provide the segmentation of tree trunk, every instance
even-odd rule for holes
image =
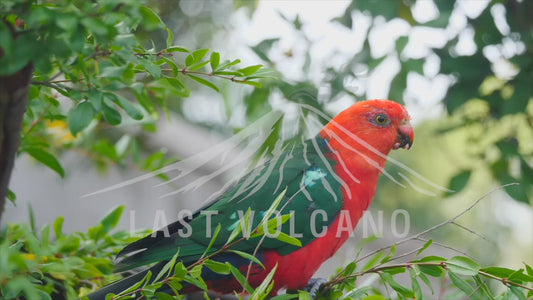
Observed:
[[[31,63],[16,73],[8,76],[0,76],[0,172],[0,221],[4,210],[5,202],[9,189],[9,182],[20,141],[23,117],[26,111],[28,100],[28,93],[32,76],[33,68]],[[0,50],[0,58],[3,54],[2,48]]]

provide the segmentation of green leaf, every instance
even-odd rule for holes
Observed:
[[[195,278],[191,276],[187,275],[184,280],[196,286],[205,291],[209,290],[208,289],[207,285],[201,277]]]
[[[355,270],[357,266],[356,262],[351,262],[343,270],[341,275],[344,276],[351,275]]]
[[[448,271],[448,275],[454,285],[462,291],[467,295],[469,296],[473,294],[475,290],[474,289],[467,281],[463,279],[452,271]]]
[[[488,268],[484,268],[480,269],[480,271],[502,278],[506,278],[511,281],[529,282],[533,282],[533,274],[531,275],[525,274],[523,273],[524,269],[514,270],[502,267],[486,267]]]
[[[218,92],[220,92],[220,91],[216,85],[212,83],[211,82],[199,77],[189,74],[187,74],[190,78],[196,81],[201,84],[211,88],[212,89]]]
[[[417,253],[416,255],[419,255],[429,247],[433,242],[433,240],[431,239],[427,241],[423,246]]]
[[[219,262],[211,260],[206,260],[203,264],[214,272],[220,274],[224,274],[226,275],[231,273],[230,268],[224,263]]]
[[[209,252],[216,241],[222,228],[220,222],[215,229],[215,230],[209,244],[208,245],[205,250],[201,257],[205,257]]]
[[[219,66],[220,60],[220,54],[217,52],[212,52],[211,55],[210,60],[210,64],[213,71]]]
[[[64,170],[58,160],[53,155],[46,151],[42,148],[32,147],[28,148],[23,149],[31,156],[35,159],[48,167],[53,170],[57,173],[63,178],[64,178],[65,174]]]
[[[236,250],[229,250],[229,251],[239,255],[240,256],[244,258],[254,262],[254,263],[260,265],[264,270],[265,268],[265,267],[261,261],[259,259],[252,255],[248,253]]]
[[[95,117],[96,113],[93,107],[90,102],[84,101],[86,102],[79,103],[70,113],[68,119],[68,126],[71,133],[75,136],[89,125],[93,119]]]
[[[432,294],[434,294],[434,292],[431,281],[428,278],[424,273],[420,273],[419,276],[429,289],[430,289]]]
[[[394,245],[390,248],[389,254],[380,261],[380,264],[383,264],[389,261],[396,253],[396,244],[392,244]]]
[[[232,61],[227,60],[220,65],[218,67],[215,71],[216,74],[220,73],[217,71],[221,71],[226,69],[229,68],[229,67],[240,63],[241,61],[240,59],[236,59]],[[235,74],[235,73],[233,74],[237,75],[240,73]]]
[[[177,76],[179,71],[178,67],[174,61],[168,58],[164,57],[160,58],[167,63],[171,68],[173,73],[173,77],[175,77]]]
[[[272,297],[270,300],[287,300],[291,299],[308,300],[312,300],[309,293],[305,291],[298,291],[298,294],[284,294]]]
[[[258,88],[262,88],[262,87],[261,83],[253,81],[236,81],[237,83],[242,84],[250,85]]]
[[[159,29],[164,28],[164,24],[160,17],[154,11],[148,7],[144,6],[140,6],[139,9],[142,19],[142,24],[146,29],[150,31]]]
[[[385,300],[388,298],[386,298],[381,295],[371,295],[362,299],[365,300]]]
[[[174,276],[178,278],[185,278],[185,277],[188,273],[187,269],[183,263],[184,262],[178,262],[174,268]]]
[[[189,71],[193,71],[198,70],[202,68],[211,62],[209,61],[205,61],[201,62],[194,64],[189,67],[188,68]]]
[[[423,265],[419,265],[419,267],[420,271],[431,276],[436,277],[440,277],[444,276],[446,272],[445,271],[441,266]]]
[[[122,120],[120,113],[110,106],[104,101],[102,104],[102,111],[105,118],[107,122],[111,125],[115,126],[120,124]]]
[[[457,193],[464,189],[465,188],[470,178],[472,171],[470,170],[466,170],[457,174],[450,179],[449,186],[448,184],[449,189],[453,191],[453,193]],[[449,192],[448,195],[452,195],[452,192]]]
[[[168,47],[163,51],[166,52],[178,52],[191,53],[189,52],[191,51],[186,48],[178,46],[170,46],[172,47]]]
[[[179,294],[178,293],[183,287],[179,280],[175,278],[172,278],[168,283],[168,284],[171,288],[175,294]]]
[[[66,31],[71,31],[75,30],[78,24],[78,18],[75,14],[67,13],[61,13],[55,15],[55,21],[57,26],[62,29]]]
[[[125,64],[127,65],[117,66],[108,66],[104,68],[102,68],[100,75],[100,77],[106,78],[110,78],[121,79],[124,73],[128,69],[129,65],[130,64]]]
[[[527,264],[524,263],[526,270],[527,274],[531,276],[533,276],[533,268]]]
[[[285,197],[288,188],[286,186],[285,189],[277,196],[268,209],[265,213],[261,221],[260,226],[263,227],[265,223],[269,221],[270,217],[274,214],[281,202]]]
[[[138,289],[146,283],[148,283],[149,282],[153,272],[149,271],[148,272],[142,279],[131,286],[127,289],[118,294],[119,295],[125,295],[130,293]],[[106,298],[107,300],[107,297]]]
[[[185,62],[187,67],[191,66],[199,62],[200,62],[201,59],[205,57],[205,55],[211,50],[209,49],[201,49],[193,52],[186,57]]]
[[[415,294],[415,299],[423,299],[422,292],[420,285],[417,279],[418,278],[417,269],[414,267],[409,269],[410,274],[412,283],[412,288]]]
[[[115,103],[117,103],[129,116],[135,120],[141,120],[145,117],[144,116],[141,110],[135,106],[135,105],[125,98],[120,96],[116,96],[114,99]]]
[[[198,278],[200,277],[202,273],[203,265],[198,265],[194,267],[188,273],[194,278]]]
[[[404,296],[407,297],[413,298],[414,296],[414,292],[408,288],[400,284],[394,280],[392,275],[388,273],[385,272],[380,274],[384,282],[385,282],[391,286],[395,291]]]
[[[473,276],[478,274],[480,267],[480,265],[476,262],[467,257],[461,256],[455,256],[446,262],[446,265],[449,270],[457,274],[469,276]]]
[[[300,240],[287,234],[283,232],[280,231],[275,233],[277,235],[276,238],[276,239],[288,244],[290,244],[295,246],[302,247],[302,244]]]
[[[513,295],[514,295],[520,300],[527,300],[526,296],[524,295],[523,290],[517,287],[511,285],[509,288]]]
[[[263,295],[268,295],[270,291],[273,278],[274,275],[277,269],[277,264],[276,264],[265,278],[252,294],[250,298],[254,299],[254,296]]]
[[[100,223],[103,225],[103,231],[106,233],[110,232],[113,228],[115,228],[120,220],[123,211],[125,206],[121,205],[116,208],[105,217],[104,217]]]
[[[362,271],[365,271],[372,268],[373,267],[380,261],[381,261],[384,256],[385,256],[385,252],[378,252],[366,263],[362,269]]]
[[[115,144],[114,146],[116,153],[118,157],[123,157],[128,149],[132,141],[132,139],[131,135],[127,134],[124,134]]]
[[[281,38],[274,38],[270,39],[266,39],[262,41],[255,46],[252,47],[252,50],[263,60],[267,62],[271,62],[271,61],[268,55],[273,45],[278,42]]]
[[[166,46],[168,48],[163,51],[168,52],[169,52],[168,49],[171,48],[174,42],[174,36],[172,31],[167,27],[166,29],[167,33]]]
[[[246,280],[246,277],[235,267],[228,262],[226,262],[226,263],[230,269],[230,270],[232,274],[235,278],[241,285],[243,287],[244,287],[247,292],[251,294],[254,290],[253,289],[248,283]]]
[[[176,300],[176,297],[170,295],[166,293],[160,292],[156,292],[154,295],[156,300]]]
[[[176,78],[170,77],[165,77],[165,78],[170,85],[177,91],[180,96],[184,97],[188,97],[190,93],[189,91],[181,81]]]
[[[86,26],[91,33],[97,36],[104,36],[108,35],[109,31],[109,27],[103,22],[100,19],[96,18],[87,17],[83,19],[82,18],[81,23],[85,26]]]
[[[15,204],[16,201],[16,197],[17,198],[15,193],[10,189],[8,189],[8,192],[6,198],[14,204]]]
[[[138,59],[140,65],[143,66],[146,71],[156,79],[159,79],[161,76],[162,72],[160,66],[159,66],[155,64],[151,61],[145,58],[142,58],[142,57]]]
[[[178,249],[172,258],[172,259],[167,262],[160,271],[157,275],[153,281],[154,282],[160,281],[158,280],[164,277],[163,276],[167,277],[169,276],[171,272],[173,267],[175,266],[177,258],[178,257],[180,252],[180,248],[178,248]]]
[[[244,77],[249,76],[255,73],[260,70],[263,66],[261,65],[255,65],[247,67],[237,70],[237,72],[241,73]]]
[[[54,222],[53,224],[53,228],[56,239],[60,238],[63,234],[62,235],[62,230],[64,219],[64,217],[63,216],[59,216]]]

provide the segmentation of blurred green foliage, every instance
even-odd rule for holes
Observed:
[[[47,225],[40,229],[23,224],[10,224],[2,232],[0,239],[0,299],[76,299],[81,294],[85,294],[96,287],[113,281],[121,277],[112,274],[114,257],[123,247],[136,239],[130,232],[122,231],[111,233],[117,224],[125,207],[121,206],[113,210],[97,224],[84,232],[65,233],[63,227],[64,217],[58,217],[52,226]]]
[[[123,129],[127,127],[136,126],[148,131],[153,131],[161,112],[168,114],[168,103],[178,101],[189,96],[191,89],[184,84],[185,77],[217,91],[217,84],[205,79],[210,77],[260,87],[257,79],[271,76],[259,65],[238,68],[240,60],[222,60],[219,53],[205,49],[191,51],[184,47],[175,46],[173,34],[151,8],[143,5],[143,1],[101,1],[91,2],[68,0],[58,2],[14,0],[1,2],[0,47],[3,51],[0,57],[0,75],[8,76],[15,73],[28,64],[33,64],[35,69],[30,91],[29,105],[24,120],[20,153],[26,153],[64,177],[64,170],[56,156],[65,150],[75,151],[91,159],[101,168],[117,164],[121,165],[132,164],[145,171],[158,169],[174,160],[160,152],[147,155],[141,151],[143,144],[138,135]],[[154,30],[165,32],[167,42],[159,48],[154,47],[145,48],[139,34]]]

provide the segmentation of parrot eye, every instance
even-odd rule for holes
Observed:
[[[387,115],[383,114],[379,114],[375,116],[374,121],[379,125],[387,125],[389,120],[388,119]]]

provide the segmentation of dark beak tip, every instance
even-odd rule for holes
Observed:
[[[412,138],[407,134],[401,131],[398,131],[398,135],[396,141],[397,142],[393,145],[393,149],[395,149],[395,150],[400,148],[408,150],[410,149],[413,143]]]

